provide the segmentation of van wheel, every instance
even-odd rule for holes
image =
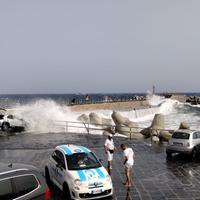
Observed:
[[[10,127],[9,123],[3,123],[2,126],[2,130],[6,132],[8,132]]]
[[[65,184],[64,182],[63,187],[63,195],[65,199],[70,200],[71,200],[71,197],[69,188],[66,182]]]
[[[45,167],[45,178],[48,186],[51,187],[52,187],[53,184],[52,183],[50,176],[49,171],[47,167]]]
[[[195,159],[197,155],[197,151],[195,147],[192,151],[192,158]]]

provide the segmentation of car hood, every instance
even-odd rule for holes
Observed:
[[[105,168],[104,167],[100,167],[98,168],[91,169],[77,170],[70,170],[70,174],[73,178],[74,179],[78,179],[82,182],[87,182],[100,180],[102,181],[109,176],[108,175],[108,174]]]

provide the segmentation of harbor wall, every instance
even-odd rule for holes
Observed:
[[[148,102],[149,101],[143,100],[132,100],[134,101],[130,101],[124,102],[126,101],[120,102],[110,102],[86,104],[78,105],[72,105],[69,107],[71,111],[76,112],[86,111],[99,110],[128,110],[145,108],[149,108],[150,106]],[[171,99],[181,101],[179,102],[185,103],[187,99],[187,96],[183,95],[173,95],[172,94]]]
[[[148,102],[145,100],[139,100],[141,101],[137,101],[119,102],[110,102],[100,103],[90,104],[76,105],[70,106],[70,110],[73,111],[77,112],[82,111],[102,110],[128,110],[133,109],[146,108],[150,106]]]

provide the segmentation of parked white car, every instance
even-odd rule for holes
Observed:
[[[189,130],[183,129],[185,130],[178,130],[173,133],[168,145],[166,148],[166,153],[169,158],[173,153],[191,154],[194,159],[196,156],[200,151],[200,131],[195,131]]]
[[[112,181],[110,176],[99,160],[93,152],[87,148],[82,146],[70,145],[60,145],[56,147],[47,164],[45,167],[45,175],[47,183],[51,184],[52,182],[59,188],[63,191],[64,196],[68,199],[96,199],[104,197],[113,196],[113,188]]]
[[[2,130],[3,131],[7,132],[11,130],[15,130],[13,129],[17,130],[22,131],[25,129],[26,125],[25,121],[24,120],[17,117],[18,116],[10,115],[2,115],[1,113],[0,118],[0,126]]]

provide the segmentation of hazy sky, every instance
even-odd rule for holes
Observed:
[[[200,78],[200,1],[186,0],[129,0],[79,0],[53,0],[23,0],[0,0],[0,93],[68,93],[131,92],[145,92],[155,85],[157,90],[164,92],[170,91],[185,92],[195,91],[200,92],[199,84]]]

